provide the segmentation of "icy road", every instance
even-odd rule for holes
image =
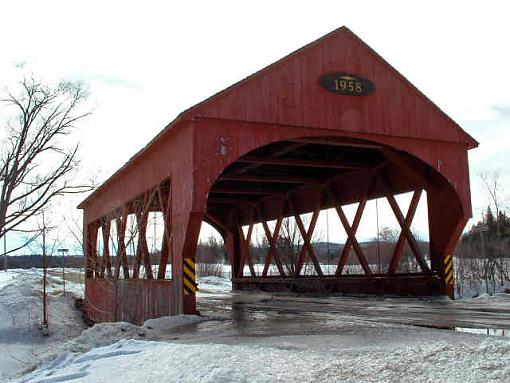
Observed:
[[[253,293],[212,294],[203,293],[198,295],[198,307],[204,315],[223,318],[227,322],[220,325],[222,335],[257,336],[299,335],[314,334],[334,334],[352,320],[370,324],[400,324],[423,327],[510,336],[510,294],[498,294],[493,297],[452,301],[446,298],[412,298],[357,296],[323,296]],[[216,324],[209,322],[200,326],[196,331],[203,332],[212,331]]]

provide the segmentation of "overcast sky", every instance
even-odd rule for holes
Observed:
[[[91,93],[90,104],[94,109],[93,115],[79,127],[84,174],[100,173],[104,179],[116,170],[182,111],[308,43],[343,25],[348,27],[397,69],[480,143],[480,147],[470,152],[473,212],[477,219],[488,200],[479,186],[478,173],[483,170],[500,169],[504,186],[510,185],[509,147],[510,143],[510,18],[510,7],[503,1],[468,2],[462,1],[393,2],[389,1],[229,1],[132,2],[126,1],[4,1],[0,2],[0,86],[9,85],[20,71],[14,67],[23,62],[26,70],[47,81],[62,78],[81,80],[88,85]],[[427,218],[421,208],[419,225]],[[70,209],[77,201],[61,202]]]

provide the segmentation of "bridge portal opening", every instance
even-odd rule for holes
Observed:
[[[351,138],[326,137],[308,138],[280,141],[256,149],[238,158],[223,171],[208,193],[206,219],[218,228],[224,238],[226,251],[230,262],[234,289],[257,289],[323,292],[361,292],[430,295],[440,290],[439,266],[437,260],[431,259],[426,215],[427,191],[437,187],[448,187],[447,183],[436,171],[412,156],[385,145]],[[335,243],[330,236],[338,236],[338,232],[345,234],[344,241]],[[367,238],[366,226],[375,227],[375,235]],[[421,227],[417,227],[414,221],[419,205]],[[388,216],[393,218],[392,224],[385,226]]]

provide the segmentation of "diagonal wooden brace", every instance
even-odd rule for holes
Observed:
[[[396,217],[398,222],[401,227],[401,235],[405,236],[410,247],[421,269],[424,273],[430,274],[430,269],[427,264],[419,247],[413,235],[410,230],[410,225],[412,221],[412,217],[406,224],[406,220],[403,215],[398,204],[393,195],[389,194],[386,197]],[[421,194],[421,190],[419,190],[420,195],[413,195],[413,199],[418,199],[413,202],[417,205]]]
[[[322,270],[319,263],[311,243],[312,236],[315,228],[320,211],[320,209],[317,209],[313,212],[311,221],[307,232],[301,218],[298,214],[294,216],[298,227],[304,242],[301,251],[299,258],[298,264],[296,268],[296,276],[300,275],[305,259],[307,252],[311,259],[318,276],[323,276]]]
[[[126,246],[125,241],[125,235],[127,224],[128,209],[125,205],[121,210],[120,215],[116,217],[117,235],[117,251],[118,251],[114,277],[118,279],[120,275],[120,270],[122,267],[124,279],[130,279],[129,262],[127,256]]]
[[[250,252],[250,243],[252,235],[253,229],[253,224],[249,225],[247,234],[245,239],[244,233],[241,226],[238,227],[239,236],[241,241],[241,259],[238,277],[242,277],[245,264],[248,262],[249,270],[250,268],[250,273],[252,277],[256,277],[256,275],[253,263]]]
[[[283,219],[283,217],[279,217],[276,222],[275,228],[272,234],[270,230],[266,221],[262,221],[263,228],[270,245],[268,253],[266,257],[263,273],[263,276],[266,277],[268,272],[271,261],[274,258],[276,264],[280,274],[280,276],[285,276],[285,272],[282,264],[276,249],[276,243],[279,237],[280,230]]]
[[[105,218],[101,225],[102,229],[103,249],[101,272],[104,273],[104,270],[106,270],[106,274],[108,277],[112,277],[111,262],[109,247],[110,235],[111,225],[111,221],[109,218]]]
[[[405,243],[408,233],[411,233],[410,226],[414,218],[415,213],[423,190],[416,190],[413,195],[406,217],[403,223],[407,230],[402,229],[399,236],[398,240],[393,253],[391,261],[388,268],[388,274],[394,274],[396,271],[400,262],[401,256],[402,256]],[[391,209],[394,209],[393,205]]]
[[[166,270],[172,247],[171,241],[172,225],[172,186],[169,181],[167,191],[161,183],[157,189],[157,195],[160,209],[162,214],[164,225],[164,231],[162,240],[160,260],[157,278],[160,279],[165,279],[166,274]]]
[[[359,262],[363,269],[366,275],[371,275],[372,272],[361,248],[355,236],[357,230],[368,198],[365,196],[358,206],[352,227],[350,224],[341,206],[337,206],[336,210],[348,237],[343,249],[336,272],[336,276],[340,276],[347,261],[351,246],[353,247]]]

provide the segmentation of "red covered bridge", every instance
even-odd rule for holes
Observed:
[[[452,252],[471,213],[467,151],[478,143],[349,29],[342,27],[185,111],[79,206],[84,212],[84,238],[86,262],[86,307],[88,316],[95,321],[124,320],[139,322],[151,317],[195,312],[194,260],[201,225],[203,220],[216,228],[223,238],[232,268],[233,289],[281,290],[453,296]],[[387,269],[379,270],[369,263],[355,234],[368,200],[385,197],[402,229]],[[319,212],[334,207],[348,236],[333,273],[324,272],[310,243]],[[284,217],[294,217],[304,243],[293,270],[285,269],[276,245]],[[424,192],[427,197],[429,228],[429,251],[424,254],[410,228],[420,196]],[[149,256],[147,241],[147,218],[150,212],[163,212],[164,232],[159,259]],[[269,245],[263,270],[255,271],[249,245],[255,223],[261,223]],[[135,217],[138,238],[134,258],[126,255],[126,228],[129,214]],[[406,242],[419,266],[418,273],[400,273],[398,266]],[[395,199],[395,194],[413,192],[409,210],[404,214]],[[343,272],[350,252],[356,255],[360,272],[354,275]],[[353,221],[348,220],[342,205],[359,202]],[[301,271],[306,261],[313,266],[314,273],[305,274]],[[301,218],[302,213],[312,213],[308,228]],[[98,248],[98,235],[104,244],[115,242],[115,252],[107,245]]]

